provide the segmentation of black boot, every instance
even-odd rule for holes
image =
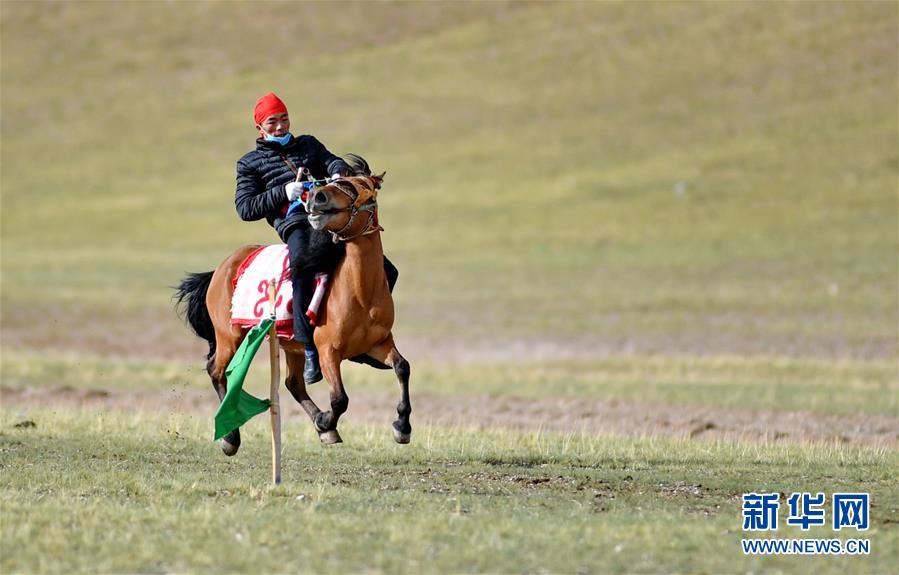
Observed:
[[[303,373],[304,381],[307,386],[323,380],[323,376],[320,367],[318,355],[317,351],[313,345],[306,345],[305,352],[305,363]]]

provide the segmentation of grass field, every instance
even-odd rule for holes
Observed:
[[[28,573],[297,571],[602,573],[611,572],[890,572],[899,558],[899,203],[899,4],[878,2],[710,3],[498,2],[189,3],[0,2],[0,572]],[[380,202],[386,252],[400,267],[395,338],[412,365],[413,445],[393,446],[388,426],[396,392],[391,374],[347,366],[350,409],[340,426],[346,445],[324,450],[303,416],[286,419],[285,486],[269,488],[264,420],[248,423],[241,454],[228,460],[209,439],[214,401],[203,368],[204,347],[171,312],[171,289],[187,271],[211,270],[239,244],[276,241],[268,225],[240,222],[233,209],[234,162],[252,146],[251,104],[270,89],[288,102],[295,132],[315,134],[336,153],[357,152],[388,174]],[[761,491],[871,492],[871,556],[746,558],[741,552],[740,494]],[[251,370],[250,390],[265,395],[265,368]],[[777,536],[806,536],[790,527]],[[823,527],[809,537],[837,535]]]
[[[899,460],[894,452],[845,448],[681,442],[661,439],[620,442],[607,437],[467,431],[463,429],[420,429],[414,446],[393,446],[387,428],[345,426],[346,445],[327,450],[310,441],[309,434],[287,433],[285,486],[270,488],[264,424],[250,425],[243,454],[226,460],[215,445],[200,438],[209,431],[206,421],[146,414],[54,413],[40,409],[32,414],[37,428],[14,428],[15,416],[2,412],[3,471],[0,498],[4,511],[3,572],[288,572],[320,570],[402,572],[721,572],[750,571],[887,572],[899,559],[899,537],[892,527],[899,518]],[[756,490],[870,491],[872,498],[871,555],[866,557],[743,559],[739,551],[741,493]]]
[[[267,225],[239,222],[232,204],[235,160],[253,144],[249,110],[260,92],[274,88],[293,107],[295,129],[315,134],[335,151],[361,153],[389,175],[381,200],[385,247],[402,272],[397,297],[407,339],[474,342],[490,347],[550,340],[581,347],[582,353],[746,354],[896,358],[897,286],[896,132],[897,6],[865,2],[752,5],[566,3],[403,5],[299,5],[279,29],[285,38],[309,38],[273,62],[271,42],[258,28],[280,5],[198,3],[177,5],[3,3],[3,302],[5,330],[32,331],[35,300],[67,328],[132,315],[164,324],[139,335],[141,346],[166,346],[180,330],[168,312],[168,288],[187,270],[210,270],[239,244],[275,240]],[[80,337],[102,349],[103,339],[89,330]],[[334,31],[317,30],[315,21],[342,22]]]

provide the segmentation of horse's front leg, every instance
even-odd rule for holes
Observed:
[[[297,353],[291,352],[285,353],[288,373],[284,383],[286,387],[314,423],[321,411],[308,394],[305,383],[303,379],[303,371],[305,359],[304,355],[302,351]]]
[[[349,400],[345,391],[340,370],[341,357],[332,350],[320,351],[322,372],[330,387],[330,398],[331,410],[319,413],[314,419],[315,426],[323,443],[328,444],[341,443],[342,439],[336,429],[339,418],[347,409]]]

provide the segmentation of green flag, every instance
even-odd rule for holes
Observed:
[[[245,423],[253,417],[268,409],[271,401],[258,399],[242,389],[243,383],[252,360],[275,319],[270,318],[264,320],[250,330],[236,352],[226,369],[227,389],[226,394],[215,416],[215,440],[219,439]]]

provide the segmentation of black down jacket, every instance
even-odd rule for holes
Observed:
[[[253,221],[265,218],[284,242],[291,229],[298,225],[306,225],[307,215],[303,210],[296,210],[288,219],[285,215],[288,207],[285,185],[296,180],[296,175],[284,158],[288,158],[296,168],[304,167],[309,169],[313,178],[322,179],[334,174],[347,175],[352,171],[343,160],[326,149],[324,145],[310,134],[292,138],[286,146],[260,138],[256,140],[256,149],[245,154],[237,163],[237,177],[235,205],[240,218],[245,221]]]

